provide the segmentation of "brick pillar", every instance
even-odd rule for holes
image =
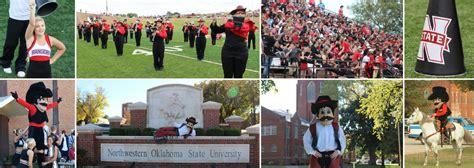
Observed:
[[[100,145],[97,140],[96,137],[102,134],[102,131],[106,131],[102,128],[93,124],[88,124],[86,125],[77,127],[77,142],[76,142],[78,149],[76,149],[76,151],[80,150],[84,150],[86,151],[85,155],[80,158],[78,158],[82,156],[78,156],[77,160],[80,161],[88,163],[97,164],[99,161],[100,155],[101,154],[96,151],[100,150]]]
[[[203,114],[204,118],[203,119],[204,123],[203,124],[203,129],[208,130],[206,129],[213,128],[218,128],[220,123],[219,119],[220,113],[220,109],[222,105],[223,104],[211,101],[209,101],[202,104]]]
[[[130,104],[128,107],[130,111],[130,126],[136,128],[140,128],[142,129],[147,127],[147,104],[141,102],[137,102],[137,103]]]
[[[225,122],[229,124],[230,128],[239,129],[241,129],[242,125],[242,122],[245,120],[241,117],[236,115],[231,115],[233,116],[230,116],[226,118],[225,117]]]
[[[255,139],[250,143],[253,147],[251,151],[250,152],[251,163],[256,163],[251,167],[258,167],[260,164],[260,157],[261,159],[260,152],[260,124],[258,124],[246,128],[246,130],[250,137],[255,137]]]
[[[122,117],[116,116],[112,116],[114,117],[111,117],[108,119],[109,121],[110,128],[119,128],[121,127]]]

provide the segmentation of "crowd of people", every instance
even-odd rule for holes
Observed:
[[[280,69],[284,69],[283,73],[302,78],[323,77],[336,78],[341,77],[354,78],[363,77],[367,78],[394,77],[402,77],[403,69],[403,43],[401,34],[386,32],[369,20],[364,23],[353,20],[344,15],[344,6],[341,5],[337,13],[326,10],[324,3],[320,0],[318,5],[314,1],[297,3],[289,3],[285,0],[281,0],[277,2],[267,2],[262,5],[262,30],[263,34],[262,45],[262,67],[263,65],[262,77],[268,78],[274,70]]]
[[[213,17],[209,27],[206,24],[205,18],[201,18],[197,20],[197,25],[192,22],[186,22],[182,28],[184,42],[189,42],[189,48],[196,48],[196,56],[197,60],[202,61],[205,57],[205,51],[207,40],[209,33],[212,41],[211,45],[216,45],[216,40],[220,39],[225,34],[225,40],[221,54],[222,66],[225,78],[242,78],[245,71],[248,57],[248,49],[252,47],[256,50],[255,41],[256,37],[255,32],[257,28],[251,19],[245,19],[246,13],[246,8],[239,6],[230,12],[230,16],[225,23],[221,25],[217,25],[217,17]],[[99,38],[102,42],[101,49],[107,49],[107,44],[108,36],[112,34],[118,56],[123,56],[123,49],[124,43],[128,43],[128,39],[135,38],[136,47],[140,47],[142,29],[145,29],[146,36],[153,44],[154,67],[156,71],[162,71],[164,68],[164,61],[165,45],[172,41],[175,27],[167,17],[159,17],[154,20],[154,24],[148,21],[143,25],[138,17],[134,23],[128,23],[126,18],[122,21],[114,19],[112,24],[108,24],[106,19],[101,16],[89,16],[78,23],[77,27],[79,39],[83,39],[88,43],[93,42],[95,46],[99,46]]]

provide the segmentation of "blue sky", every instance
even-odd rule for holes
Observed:
[[[344,11],[344,15],[348,16],[348,17],[352,18],[353,16],[352,12],[348,9],[349,6],[357,2],[357,0],[323,0],[323,2],[325,5],[326,9],[330,10],[334,12],[338,12],[340,6],[342,5],[344,6],[343,11]],[[315,0],[316,3],[319,4],[319,0]],[[308,0],[307,0],[308,2],[310,1]]]
[[[278,90],[278,92],[272,92],[274,91],[269,92],[264,95],[261,96],[261,105],[269,109],[273,110],[280,109],[284,110],[289,109],[290,112],[293,113],[296,111],[296,88],[297,80],[279,79],[272,79],[275,83],[276,87]]]
[[[136,102],[140,101],[146,103],[146,91],[150,88],[161,85],[168,84],[180,84],[193,85],[202,81],[197,79],[176,79],[172,80],[168,79],[164,80],[134,80],[119,80],[111,79],[107,80],[103,79],[104,80],[77,80],[77,88],[83,92],[94,92],[96,86],[101,86],[105,88],[106,94],[108,98],[109,103],[109,107],[105,108],[105,113],[109,116],[121,116],[121,104],[128,102]]]
[[[236,8],[237,5],[242,5],[248,9],[255,10],[260,8],[260,2],[262,1],[256,0],[132,0],[108,0],[109,8],[109,13],[136,13],[139,15],[161,15],[166,14],[167,11],[185,13],[212,13],[230,11]],[[100,13],[105,12],[106,4],[106,0],[76,0],[76,11],[82,10],[83,11],[87,11],[93,13]]]

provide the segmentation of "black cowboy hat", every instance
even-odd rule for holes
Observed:
[[[156,23],[158,22],[163,23],[163,20],[161,18],[157,18],[157,20],[155,20],[155,24]]]
[[[432,93],[428,98],[428,100],[435,100],[433,99],[439,98],[444,102],[448,102],[449,100],[449,96],[446,90],[446,88],[440,86],[436,86],[432,88]]]
[[[40,82],[32,84],[27,92],[26,97],[26,101],[31,104],[36,104],[38,99],[41,97],[44,97],[49,98],[53,96],[52,92],[48,87],[47,89],[45,85],[43,82]]]
[[[246,9],[246,7],[245,9],[242,5],[238,5],[236,8],[236,9],[233,10],[229,13],[232,15],[233,15],[237,12],[240,11],[244,11],[245,13]]]
[[[334,111],[336,109],[338,102],[337,100],[333,100],[328,96],[319,96],[315,103],[312,103],[311,108],[312,113],[315,114],[319,113],[319,109],[323,107],[329,107]]]
[[[186,120],[187,124],[189,122],[193,123],[193,125],[195,125],[199,122],[196,122],[196,119],[193,117],[188,117],[190,118],[186,118]]]

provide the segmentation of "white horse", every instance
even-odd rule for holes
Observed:
[[[430,149],[434,152],[436,162],[436,166],[439,166],[439,158],[438,160],[439,152],[439,147],[438,145],[441,141],[441,137],[440,132],[437,132],[434,124],[435,120],[429,117],[424,113],[419,110],[417,107],[407,121],[407,124],[416,124],[416,123],[420,124],[421,129],[423,134],[420,138],[424,144],[425,150],[425,155],[424,166],[428,165],[427,164],[428,158],[428,153]],[[469,131],[465,129],[458,123],[453,123],[455,127],[455,131],[451,131],[451,138],[448,140],[452,142],[453,147],[456,151],[457,155],[455,164],[459,165],[461,164],[462,150],[462,146],[463,142],[472,142],[473,140],[471,135]]]

